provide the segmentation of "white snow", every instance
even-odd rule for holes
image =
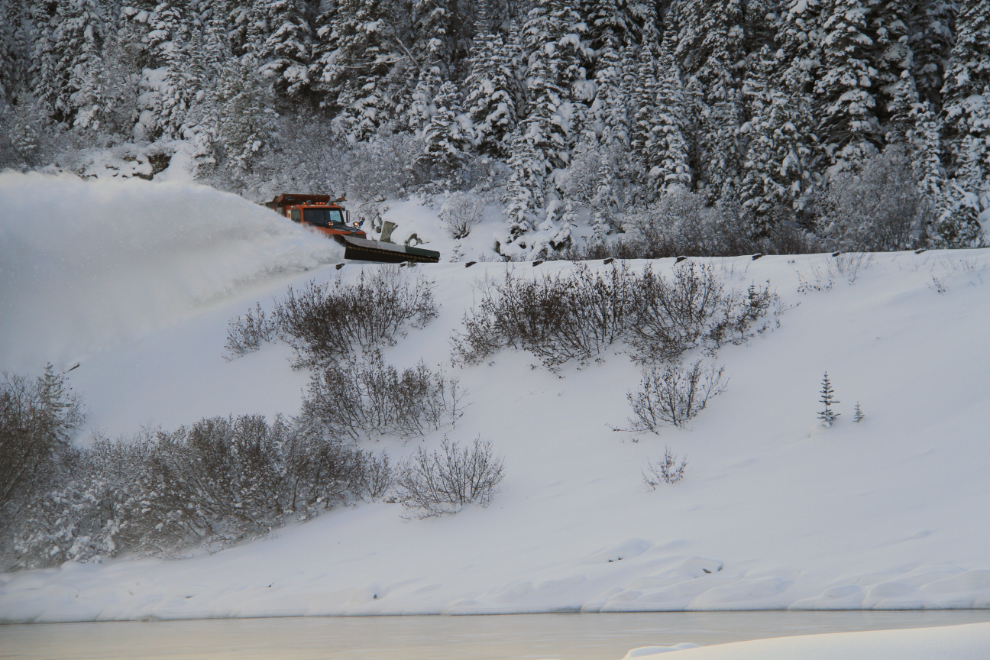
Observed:
[[[503,350],[489,364],[451,369],[468,391],[466,413],[449,436],[454,440],[490,439],[505,461],[507,477],[489,509],[470,507],[453,516],[418,521],[396,504],[380,502],[345,507],[239,547],[179,560],[122,559],[0,576],[0,621],[53,621],[370,614],[776,609],[990,608],[990,520],[985,513],[990,494],[990,389],[987,385],[990,264],[987,251],[972,251],[881,254],[866,258],[819,255],[713,260],[728,282],[739,288],[768,280],[790,307],[773,333],[718,351],[730,384],[687,429],[665,429],[661,434],[614,432],[631,415],[625,393],[638,385],[639,371],[624,354],[608,353],[603,362],[549,373],[530,354]],[[89,409],[88,432],[133,433],[142,423],[173,428],[208,415],[295,413],[307,376],[290,368],[285,347],[275,345],[229,363],[222,356],[227,321],[259,301],[265,307],[291,283],[357,277],[361,266],[349,262],[340,272],[324,265],[340,258],[336,246],[233,196],[186,184],[117,183],[5,174],[0,176],[0,370],[39,373],[46,360],[61,368],[81,364],[67,376]],[[549,262],[535,268],[529,263],[443,263],[415,267],[435,281],[440,317],[386,351],[386,359],[403,368],[420,360],[449,367],[449,338],[477,298],[476,283],[510,269],[528,277],[572,270],[570,262]],[[649,492],[640,473],[666,446],[689,461],[684,481]],[[835,390],[839,420],[826,429],[816,419],[821,378],[827,369]],[[372,444],[400,459],[418,444],[394,440]],[[763,657],[819,657],[772,645]],[[720,652],[710,648],[678,651],[686,659]],[[407,230],[429,230],[425,212]],[[658,260],[653,268],[670,274],[674,260]],[[857,400],[867,418],[851,422]],[[421,440],[438,447],[440,435]]]
[[[21,174],[9,171],[0,173],[0,338],[0,369],[23,370],[48,362],[63,370],[94,352],[124,343],[151,330],[176,323],[193,314],[289,276],[322,265],[342,261],[342,248],[256,204],[207,187],[179,182],[154,183],[138,179],[85,181],[70,175]]]
[[[690,644],[671,647],[648,647],[631,650],[623,660],[641,659],[678,660],[788,660],[796,658],[803,660],[907,660],[984,660],[990,647],[990,623],[907,630],[890,630],[788,637],[691,648]],[[674,655],[660,655],[675,650],[679,652]]]

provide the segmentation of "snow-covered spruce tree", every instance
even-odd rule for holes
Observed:
[[[190,50],[196,28],[193,24],[193,15],[187,4],[178,0],[162,0],[148,19],[149,31],[147,36],[150,68],[143,70],[141,86],[146,91],[144,112],[140,123],[141,131],[136,133],[137,137],[174,139],[182,137],[182,129],[187,113],[197,94],[191,67],[193,56]]]
[[[103,6],[96,0],[62,0],[56,3],[38,3],[33,17],[37,31],[31,69],[33,92],[52,120],[71,124],[79,108],[73,101],[73,96],[86,86],[88,78],[103,66],[101,58],[107,22]],[[85,100],[92,100],[92,95],[86,95]]]
[[[434,100],[436,111],[425,128],[423,136],[424,149],[416,164],[426,169],[430,180],[446,176],[454,172],[462,166],[467,157],[464,149],[470,145],[470,136],[465,134],[458,118],[460,111],[459,93],[454,83],[448,81],[441,86]]]
[[[218,142],[234,180],[245,180],[250,172],[259,153],[268,146],[275,128],[275,114],[272,108],[273,100],[270,87],[259,77],[257,62],[249,54],[239,60],[235,58],[231,60],[221,76],[217,91],[219,110]]]
[[[916,108],[914,115],[914,130],[911,137],[911,141],[917,154],[915,167],[921,191],[927,197],[929,206],[936,211],[943,207],[942,198],[944,182],[944,171],[941,160],[941,122],[934,112],[929,101],[925,101]]]
[[[441,80],[446,81],[451,79],[450,67],[452,62],[454,46],[451,39],[453,13],[448,5],[448,0],[412,0],[414,38],[412,51],[421,56],[423,61],[440,68]]]
[[[872,29],[875,35],[877,80],[876,85],[880,93],[877,101],[883,106],[877,109],[882,131],[888,143],[901,141],[913,129],[912,111],[920,101],[914,76],[914,53],[911,43],[911,3],[899,2],[889,2],[880,7],[872,21]]]
[[[552,170],[564,165],[568,138],[561,113],[564,93],[560,85],[563,62],[558,45],[566,27],[561,0],[539,0],[523,29],[525,50],[529,53],[529,66],[527,82],[530,103],[528,116],[519,124],[511,144],[511,157],[509,163],[512,172],[505,199],[509,234],[506,242],[514,242],[534,226],[534,214],[543,207],[546,179]]]
[[[597,90],[589,114],[593,129],[606,147],[618,143],[628,145],[630,132],[628,110],[629,99],[624,89],[625,67],[631,64],[626,49],[633,46],[635,42],[630,30],[638,27],[629,15],[625,0],[598,0],[583,3],[584,17],[588,27],[586,36],[595,54],[594,74]]]
[[[743,177],[739,192],[739,200],[748,225],[747,229],[751,239],[769,235],[773,228],[776,218],[774,213],[786,197],[786,189],[774,179],[775,170],[779,171],[776,155],[777,146],[775,142],[776,132],[782,130],[787,121],[784,107],[778,102],[783,96],[780,91],[771,89],[770,74],[774,65],[769,46],[764,46],[744,83],[743,92],[749,106],[750,120],[740,128],[747,140],[747,147],[743,165]]]
[[[692,181],[689,147],[684,135],[688,127],[686,101],[679,69],[674,57],[674,35],[669,33],[664,37],[659,64],[659,75],[653,124],[644,147],[644,158],[650,180],[655,191],[661,193],[673,187],[688,187]]]
[[[218,9],[223,6],[227,14],[228,38],[232,52],[235,56],[240,57],[246,54],[256,54],[263,45],[267,37],[267,31],[269,27],[264,14],[265,5],[257,0],[216,0]]]
[[[34,98],[26,94],[21,94],[17,101],[13,115],[13,121],[9,137],[12,145],[24,164],[30,167],[38,164],[36,159],[40,152],[40,116],[37,103]]]
[[[525,247],[525,241],[521,238],[534,227],[534,220],[538,211],[543,207],[545,178],[548,172],[548,163],[536,145],[546,141],[540,132],[539,122],[523,122],[512,137],[510,145],[511,157],[508,164],[511,172],[503,202],[506,206],[503,212],[508,224],[507,243],[520,242],[520,247]],[[529,132],[523,133],[519,129]]]
[[[28,76],[28,53],[27,32],[30,27],[29,12],[29,4],[18,0],[0,0],[0,107],[12,104],[15,98],[26,84]]]
[[[405,124],[413,133],[420,133],[435,111],[433,99],[443,83],[441,67],[428,58],[420,67],[417,82],[412,92],[408,111],[405,116]]]
[[[606,235],[611,232],[612,228],[617,224],[616,219],[620,204],[613,186],[613,172],[609,156],[608,150],[603,150],[599,157],[598,181],[595,194],[591,206],[593,214],[592,221],[593,241],[597,243],[603,243]]]
[[[990,2],[986,0],[972,0],[963,5],[957,19],[956,39],[949,62],[943,90],[943,143],[948,153],[948,171],[952,180],[944,195],[937,231],[939,244],[954,247],[970,246],[980,233],[977,217],[980,211],[979,197],[983,194],[990,171],[990,146],[990,90]]]
[[[946,182],[941,197],[941,203],[933,233],[934,245],[945,248],[973,248],[984,247],[983,232],[978,218],[984,209],[990,207],[990,184],[985,177],[987,146],[985,142],[969,134],[964,140],[959,150],[963,152],[954,177]],[[990,98],[990,92],[983,95]]]
[[[257,55],[261,74],[272,81],[276,94],[285,97],[297,97],[307,90],[309,83],[309,68],[311,53],[312,34],[305,16],[305,8],[300,0],[276,0],[264,7],[265,19],[270,29],[270,33],[258,50]]]
[[[909,43],[912,49],[913,59],[911,72],[921,101],[928,101],[937,112],[942,106],[942,89],[945,82],[946,65],[953,47],[954,33],[953,29],[960,4],[954,0],[917,0],[909,4]]]
[[[633,109],[630,130],[630,144],[631,152],[643,166],[645,172],[649,171],[646,161],[646,145],[652,134],[652,129],[656,125],[659,69],[658,54],[660,47],[660,39],[656,26],[655,6],[651,3],[647,3],[647,16],[644,22],[643,33],[643,44],[636,50],[635,69],[635,78],[629,99]]]
[[[506,136],[513,131],[517,123],[516,103],[513,94],[513,77],[512,64],[507,55],[502,37],[489,23],[487,0],[479,0],[477,7],[476,33],[472,46],[468,63],[470,73],[464,83],[466,94],[464,107],[473,124],[474,136],[474,145],[480,152],[500,157],[508,155]]]
[[[332,44],[335,48],[322,47],[323,56],[312,64],[310,76],[312,83],[325,97],[322,104],[340,109],[334,124],[338,133],[352,142],[366,139],[391,119],[392,106],[387,79],[392,70],[410,57],[408,53],[401,52],[391,24],[391,6],[388,0],[341,0],[327,29],[321,28],[320,41]]]
[[[743,7],[740,0],[720,0],[714,3],[703,0],[686,0],[677,13],[676,20],[680,30],[675,53],[687,75],[696,77],[703,87],[707,112],[702,113],[699,136],[707,197],[712,201],[733,196],[732,190],[738,181],[742,154],[736,139],[743,116],[739,92],[741,86],[734,66],[743,59],[744,25]]]
[[[878,114],[879,72],[875,65],[879,58],[879,48],[870,24],[878,17],[875,5],[867,0],[832,0],[825,5],[823,29],[825,36],[822,41],[822,71],[815,88],[820,135],[824,148],[829,156],[833,171],[856,171],[866,159],[878,153],[878,146],[884,143]]]

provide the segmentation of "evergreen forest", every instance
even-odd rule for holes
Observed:
[[[494,249],[505,258],[538,259],[614,244],[617,237],[636,237],[640,257],[687,249],[704,253],[981,247],[990,204],[990,0],[0,0],[0,168],[85,174],[98,163],[149,178],[179,160],[198,181],[259,201],[281,192],[345,192],[357,215],[378,223],[388,200],[416,196],[473,196],[500,206],[505,229]]]

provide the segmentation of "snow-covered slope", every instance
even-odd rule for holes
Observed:
[[[747,257],[713,261],[728,283],[740,288],[769,280],[789,308],[775,331],[717,354],[730,379],[728,389],[685,429],[665,429],[661,434],[614,432],[631,415],[625,392],[638,386],[639,372],[626,355],[609,353],[602,363],[550,373],[527,353],[503,351],[488,365],[451,368],[449,338],[475,300],[477,281],[512,270],[526,277],[572,270],[568,262],[416,266],[433,280],[441,314],[423,330],[413,330],[384,356],[395,365],[444,364],[468,391],[466,413],[449,435],[452,440],[490,439],[505,461],[507,477],[489,509],[470,507],[454,516],[419,521],[397,504],[377,502],[337,510],[240,547],[176,561],[120,560],[0,576],[0,619],[25,621],[335,614],[678,610],[691,609],[990,607],[990,521],[984,512],[990,497],[990,390],[987,386],[990,261],[986,250],[853,256]],[[0,367],[40,369],[48,355],[71,355],[82,364],[68,375],[90,410],[89,430],[126,434],[147,423],[173,427],[211,414],[296,412],[307,374],[291,371],[285,347],[273,346],[229,363],[221,357],[227,321],[258,301],[265,307],[286,288],[287,279],[218,295],[204,308],[185,302],[164,323],[121,326],[111,317],[88,328],[86,345],[78,345],[60,292],[51,300],[22,260],[7,271],[25,286],[4,285],[6,310],[43,306],[45,315],[4,316]],[[143,279],[147,296],[173,299],[176,283],[167,273],[222,273],[215,260],[218,249],[234,250],[233,268],[259,260],[250,255],[307,255],[292,264],[318,262],[308,238],[270,228],[261,218],[238,234],[229,211],[224,228],[202,234],[213,248],[160,250]],[[69,261],[61,244],[27,243],[75,283],[70,301],[107,299],[122,319],[145,319],[145,297],[103,287],[114,278],[95,263]],[[666,446],[689,461],[684,481],[647,491],[641,472]],[[835,388],[839,421],[827,429],[816,420],[821,379],[826,370]],[[122,263],[142,264],[143,242],[121,241],[108,270]],[[295,275],[293,282],[357,277],[361,265]],[[400,457],[414,451],[417,441],[384,440],[374,445]],[[664,275],[676,266],[671,259],[652,264]],[[853,424],[853,407],[858,400],[867,418]],[[438,447],[441,435],[421,440]]]

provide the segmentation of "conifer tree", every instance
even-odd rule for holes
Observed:
[[[820,137],[834,167],[838,170],[858,170],[866,159],[878,152],[877,146],[883,143],[877,105],[879,71],[875,68],[877,44],[870,35],[869,22],[875,14],[865,0],[829,0],[822,28],[825,34],[822,44],[823,60],[822,74],[815,87],[821,133]]]
[[[27,63],[25,38],[25,29],[27,4],[16,0],[0,0],[0,109],[5,104],[12,104],[16,96],[26,83]]]
[[[949,171],[953,173],[971,159],[970,152],[975,143],[967,137],[971,136],[978,142],[985,142],[990,135],[990,125],[986,124],[990,111],[987,107],[984,91],[990,84],[990,0],[971,0],[964,3],[957,19],[956,38],[945,77],[943,92],[945,124],[943,137],[950,156]]]
[[[739,200],[750,225],[749,232],[753,238],[767,235],[770,229],[772,213],[785,197],[785,189],[774,179],[774,170],[779,167],[776,157],[775,131],[780,130],[783,124],[780,104],[774,102],[780,93],[771,89],[770,74],[773,64],[769,46],[764,46],[744,84],[743,94],[748,99],[750,119],[741,129],[749,142],[743,164],[744,175],[740,188]]]
[[[955,22],[959,4],[953,0],[917,0],[910,3],[909,26],[909,42],[913,54],[912,73],[920,100],[929,102],[933,110],[937,112],[942,108],[942,90],[945,80],[946,66],[952,50],[954,37],[952,28]]]
[[[818,416],[826,427],[830,427],[840,414],[833,411],[831,406],[840,402],[834,399],[834,391],[826,371],[823,381],[820,401],[824,407]]]
[[[265,18],[271,33],[258,50],[257,56],[261,66],[260,72],[263,77],[272,79],[276,94],[287,97],[297,97],[308,89],[312,37],[310,28],[304,16],[304,8],[301,4],[301,0],[276,0],[265,7]]]
[[[32,74],[35,95],[53,120],[71,124],[79,108],[71,97],[86,86],[88,77],[102,67],[101,55],[106,31],[106,19],[102,7],[97,0],[74,0],[55,4],[39,3],[34,18],[38,33],[35,43]],[[92,100],[92,95],[84,95],[86,101]]]
[[[654,123],[644,148],[645,159],[649,177],[655,191],[659,193],[674,187],[688,187],[692,181],[689,148],[685,138],[685,132],[688,127],[687,114],[687,104],[678,66],[674,58],[674,36],[669,32],[664,38],[660,56]]]
[[[474,144],[481,152],[496,156],[508,155],[507,135],[515,128],[517,122],[516,105],[513,93],[513,70],[501,36],[498,32],[491,29],[487,12],[487,0],[480,0],[477,9],[476,34],[472,46],[469,61],[470,72],[465,82],[466,94],[465,107],[474,127]]]
[[[393,105],[387,78],[397,64],[408,61],[410,54],[401,52],[390,25],[389,3],[385,0],[341,0],[327,30],[321,28],[320,39],[334,45],[333,51],[323,47],[323,56],[311,66],[310,80],[326,97],[323,103],[340,109],[335,124],[337,130],[352,142],[366,139],[392,118]]]
[[[269,145],[274,128],[274,113],[271,108],[272,102],[270,86],[264,84],[259,76],[257,62],[250,54],[239,60],[235,58],[229,62],[220,79],[217,92],[217,100],[220,106],[219,117],[219,142],[235,179],[243,180],[248,177],[257,158]]]
[[[642,44],[636,51],[634,80],[629,96],[633,113],[630,130],[630,145],[632,153],[645,165],[646,144],[656,123],[657,111],[656,105],[658,96],[658,53],[660,46],[660,41],[656,26],[655,4],[647,3],[645,11]],[[644,168],[649,171],[649,167]]]
[[[425,129],[423,137],[424,151],[417,162],[427,166],[436,174],[443,175],[454,171],[462,165],[466,157],[464,149],[469,143],[469,137],[464,132],[458,119],[460,112],[459,94],[455,85],[449,81],[441,86],[434,101],[436,110]]]

